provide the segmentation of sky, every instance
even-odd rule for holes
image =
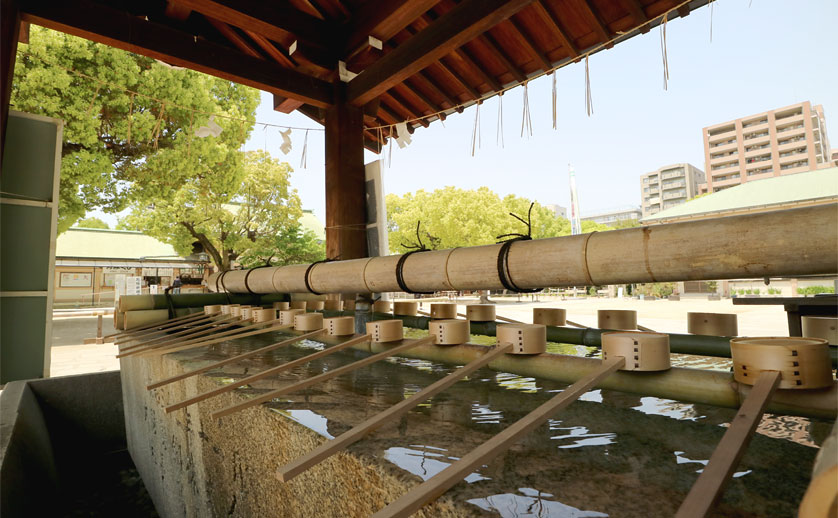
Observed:
[[[575,168],[582,215],[619,207],[640,205],[640,176],[670,163],[688,162],[704,170],[702,127],[805,101],[823,105],[832,147],[838,146],[838,0],[717,0],[713,2],[711,43],[711,8],[702,7],[683,19],[677,18],[667,23],[666,40],[669,70],[668,89],[664,91],[660,28],[633,38],[590,57],[589,66],[594,114],[588,118],[585,107],[584,61],[558,70],[558,130],[552,130],[551,78],[545,77],[530,82],[528,91],[533,137],[521,137],[523,87],[512,89],[503,96],[503,148],[496,143],[498,127],[498,97],[485,101],[480,110],[481,147],[471,157],[471,140],[476,108],[448,116],[444,126],[438,121],[416,130],[408,147],[384,151],[383,183],[385,192],[395,194],[453,186],[471,190],[485,185],[500,195],[513,194],[548,204],[569,205],[568,163]],[[299,113],[283,114],[273,111],[272,95],[264,93],[255,119],[259,122],[308,128],[307,168],[299,167],[306,131],[291,130],[292,150],[286,155],[279,150],[282,140],[278,128],[257,125],[244,149],[267,149],[275,157],[288,161],[293,166],[292,184],[298,191],[304,206],[325,222],[324,135],[321,126]],[[366,151],[367,163],[380,157]]]

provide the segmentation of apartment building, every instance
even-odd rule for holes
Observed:
[[[699,194],[700,185],[705,183],[705,173],[689,163],[680,163],[664,166],[655,171],[641,176],[641,202],[642,217],[646,218],[663,210],[683,203]]]
[[[554,212],[555,217],[560,218],[567,219],[567,208],[556,204],[547,204],[543,206],[547,208]]]
[[[822,105],[813,106],[807,101],[801,103],[702,128],[707,182],[701,192],[716,192],[745,182],[830,167],[830,147],[827,135]]]

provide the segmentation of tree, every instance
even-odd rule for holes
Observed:
[[[107,212],[117,212],[135,202],[154,203],[190,178],[221,169],[240,169],[240,148],[252,127],[260,93],[256,90],[189,70],[176,70],[152,59],[32,25],[29,44],[20,46],[21,53],[16,61],[11,103],[15,109],[62,119],[64,123],[59,206],[59,233],[67,229],[88,210],[101,207]],[[219,137],[195,138],[194,130],[206,124],[211,113],[222,115],[215,121],[223,130]]]
[[[509,215],[510,211],[526,221],[531,201],[510,194],[502,199],[485,186],[475,190],[465,190],[449,186],[432,192],[421,190],[401,196],[391,194],[387,196],[389,240],[391,251],[401,253],[408,251],[417,242],[416,231],[417,221],[421,221],[420,238],[427,247],[437,249],[494,244],[502,234],[527,234],[527,225]],[[550,209],[535,203],[532,210],[532,237],[537,239],[570,234],[570,222],[564,218],[557,218]],[[594,228],[588,231],[608,229],[608,227],[593,224]]]
[[[197,242],[220,270],[230,269],[234,261],[241,256],[248,265],[263,264],[272,256],[272,264],[283,264],[305,258],[317,257],[322,248],[311,235],[302,232],[298,221],[302,214],[299,198],[295,190],[288,187],[291,171],[289,164],[279,162],[263,151],[246,152],[241,167],[231,167],[225,163],[203,174],[185,178],[179,186],[171,186],[153,201],[143,200],[134,204],[130,215],[120,222],[121,226],[140,230],[172,245],[178,253],[187,255],[193,252],[193,244]]]
[[[77,221],[75,226],[81,228],[107,229],[110,228],[108,224],[102,220],[96,217],[89,217]]]
[[[624,220],[619,220],[612,224],[606,225],[612,229],[618,229],[635,228],[641,226],[640,222],[636,219],[622,219]]]

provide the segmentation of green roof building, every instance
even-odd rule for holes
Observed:
[[[808,172],[747,182],[720,191],[695,198],[685,203],[662,211],[641,220],[644,225],[668,223],[758,212],[762,212],[838,202],[838,166]]]

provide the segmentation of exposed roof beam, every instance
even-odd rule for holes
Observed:
[[[580,52],[572,39],[568,36],[559,19],[548,7],[543,4],[542,0],[536,0],[534,3],[535,10],[545,22],[550,26],[552,26],[562,43],[562,46],[567,50],[570,57],[578,57]]]
[[[484,67],[477,63],[477,59],[475,57],[467,47],[464,46],[454,50],[451,54],[456,56],[470,66],[488,85],[491,90],[500,90],[502,87],[498,80],[485,70]],[[474,97],[480,97],[479,93]]]
[[[273,93],[274,110],[279,112],[288,114],[299,108],[305,104],[295,99],[290,99]]]
[[[491,35],[488,32],[478,37],[478,40],[488,48],[491,54],[495,56],[512,75],[517,82],[521,83],[526,80],[526,76],[510,58],[503,51]],[[496,90],[500,90],[500,88],[493,88]]]
[[[635,23],[639,25],[644,24],[639,30],[643,33],[649,32],[650,28],[646,22],[648,22],[648,18],[639,0],[621,0],[622,5],[628,10]]]
[[[461,84],[466,90],[472,98],[478,98],[482,95],[473,87],[461,76],[441,59],[440,59],[436,64],[452,77],[455,81]]]
[[[425,114],[420,111],[415,110],[410,105],[408,101],[399,95],[395,90],[392,90],[383,95],[383,100],[395,108],[400,110],[407,115],[407,119],[417,119],[412,123],[418,123],[425,127],[429,126],[428,122],[422,118]]]
[[[246,54],[263,60],[263,56],[232,28],[227,24],[209,17],[205,17],[209,23],[240,50]]]
[[[189,8],[169,0],[166,6],[165,11],[165,16],[182,21],[186,20],[193,11]]]
[[[365,70],[348,84],[347,91],[348,101],[361,105],[384,92],[394,85],[413,75],[446,54],[468,42],[498,23],[530,4],[534,0],[464,0],[455,7],[440,17],[427,27]]]
[[[296,38],[321,47],[329,48],[331,40],[341,32],[338,26],[297,10],[287,2],[267,2],[259,0],[176,0],[177,4],[237,27],[253,31],[276,41],[281,41],[292,33]]]
[[[538,49],[533,43],[531,38],[527,33],[524,27],[511,16],[508,21],[511,25],[515,34],[523,45],[535,59],[541,63],[542,70],[548,70],[552,68],[552,64],[545,54]]]
[[[279,64],[287,68],[297,68],[297,63],[278,49],[271,41],[257,33],[247,30],[245,30],[249,37],[261,48],[275,61]]]
[[[239,52],[224,46],[215,44],[175,29],[139,18],[129,13],[87,0],[78,0],[70,3],[29,0],[21,2],[21,18],[29,22],[125,50],[158,59],[174,65],[186,67],[231,81],[299,100],[320,107],[325,107],[333,104],[333,90],[329,83]]]
[[[593,5],[591,4],[590,0],[579,0],[579,2],[586,13],[593,26],[594,30],[597,34],[601,42],[606,42],[610,39],[611,35],[610,31],[605,23]]]
[[[347,42],[344,48],[345,53],[352,52],[371,35],[383,41],[387,41],[437,4],[441,0],[406,0],[402,1],[388,0],[381,0],[365,3],[352,18]]]

